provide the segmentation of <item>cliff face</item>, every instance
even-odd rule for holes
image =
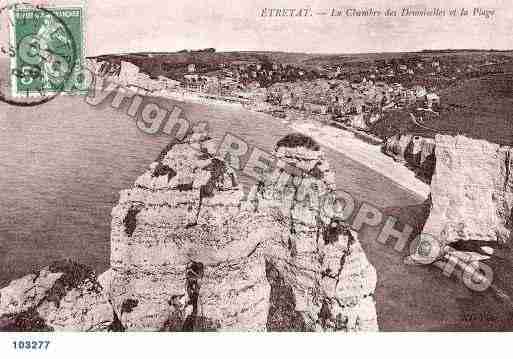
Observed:
[[[210,330],[221,329],[244,330],[265,330],[270,288],[265,276],[265,262],[261,252],[261,242],[274,235],[272,226],[266,219],[254,215],[240,207],[243,193],[237,182],[235,174],[225,163],[213,157],[212,142],[202,135],[193,135],[187,143],[176,144],[165,150],[157,162],[153,163],[148,171],[136,180],[134,188],[122,192],[119,203],[112,212],[110,295],[122,324],[129,330]]]
[[[418,178],[427,183],[430,183],[435,167],[435,140],[431,138],[427,138],[408,134],[398,134],[388,138],[383,144],[382,149],[384,153],[392,157],[397,161],[403,163],[413,170],[418,177]]]
[[[423,231],[439,240],[444,258],[458,264],[464,271],[480,263],[487,265],[491,272],[484,273],[491,284],[490,288],[506,307],[499,310],[506,319],[505,311],[513,312],[513,294],[512,275],[513,257],[511,248],[513,236],[513,148],[460,136],[436,135],[436,167],[431,184],[431,194],[432,206],[430,214]]]
[[[473,241],[479,241],[503,244],[511,243],[513,226],[512,208],[513,202],[513,151],[511,147],[501,146],[481,140],[475,140],[460,136],[455,137],[442,135],[436,135],[436,168],[431,185],[432,210],[423,231],[433,235],[444,242]]]
[[[288,289],[289,299],[281,297],[271,303],[274,308],[286,308],[285,299],[295,304],[289,311],[288,315],[283,311],[281,315],[287,317],[296,317],[296,327],[288,329],[359,331],[357,330],[378,330],[373,294],[376,284],[376,272],[367,259],[354,233],[341,221],[331,217],[329,211],[324,210],[325,201],[335,198],[334,174],[318,145],[310,138],[300,135],[289,135],[277,143],[275,155],[278,159],[279,175],[272,177],[261,186],[255,200],[255,210],[262,213],[280,223],[280,234],[268,242],[266,252],[269,267],[274,271],[274,275],[269,275],[274,291]],[[282,322],[279,317],[270,316],[270,329],[284,329],[291,324]],[[291,173],[290,179],[284,183],[287,172]],[[295,169],[286,171],[286,167]]]
[[[134,188],[122,192],[119,204],[113,209],[111,269],[102,279],[124,328],[133,330],[377,330],[377,323],[373,295],[376,283],[376,273],[367,260],[356,238],[342,223],[320,213],[318,206],[303,203],[299,193],[304,174],[291,177],[283,192],[276,193],[278,177],[257,185],[246,202],[233,170],[214,156],[215,144],[203,135],[195,134],[186,143],[176,144],[165,150],[160,158],[136,182]],[[333,174],[318,147],[311,139],[293,135],[279,142],[275,154],[286,163],[301,168],[315,177],[321,195],[334,191]]]

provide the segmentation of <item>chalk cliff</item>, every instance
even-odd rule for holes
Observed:
[[[445,242],[470,241],[470,240],[505,244],[512,240],[513,220],[511,209],[513,204],[513,148],[492,143],[482,140],[475,140],[460,136],[437,135],[435,148],[436,158],[436,167],[431,185],[432,209],[424,230],[438,237]]]
[[[244,210],[241,206],[243,194],[233,170],[213,155],[216,144],[202,134],[194,134],[184,143],[175,144],[166,149],[150,169],[136,180],[134,188],[121,192],[119,204],[112,210],[111,267],[109,294],[123,326],[129,330],[265,330],[270,288],[265,276],[265,261],[261,251],[261,242],[274,235],[274,227],[267,219]]]
[[[133,189],[122,191],[119,204],[113,209],[111,269],[102,279],[118,316],[125,329],[135,330],[378,330],[373,296],[377,274],[366,258],[354,233],[345,226],[320,211],[319,204],[304,204],[298,196],[303,182],[319,186],[317,197],[334,192],[334,176],[317,144],[302,135],[289,136],[278,143],[275,154],[289,167],[293,166],[298,173],[289,179],[280,198],[275,197],[279,176],[258,184],[246,199],[233,170],[214,156],[215,142],[202,134],[195,134],[184,143],[169,146],[145,174],[138,178]]]
[[[286,300],[292,300],[294,306],[287,317],[291,317],[291,312],[296,313],[296,325],[300,326],[288,329],[299,329],[323,331],[344,330],[342,331],[378,330],[375,306],[373,295],[376,284],[376,273],[374,268],[368,261],[357,239],[357,234],[349,229],[343,222],[332,217],[330,210],[330,200],[334,200],[335,194],[334,174],[318,144],[306,136],[293,134],[285,137],[277,143],[275,153],[278,160],[278,169],[275,176],[271,176],[260,188],[254,200],[255,210],[271,218],[280,224],[280,233],[268,242],[265,251],[271,272],[269,276],[272,287],[289,290],[290,296],[278,298],[272,303],[272,307],[286,307]],[[284,329],[292,323],[270,316],[270,329]]]
[[[384,153],[392,157],[397,161],[403,163],[415,172],[419,179],[429,184],[435,168],[435,141],[433,138],[429,138],[408,134],[397,134],[386,139],[383,144],[382,149]]]
[[[103,330],[194,331],[217,330],[258,331],[273,330],[344,331],[378,330],[373,294],[376,286],[376,272],[365,256],[356,236],[343,222],[333,217],[330,205],[335,198],[334,174],[317,143],[302,135],[289,135],[277,143],[275,155],[279,160],[278,170],[254,187],[249,194],[244,194],[233,169],[214,155],[218,144],[203,133],[189,134],[185,141],[167,146],[161,154],[135,182],[133,188],[121,191],[119,201],[112,211],[110,268],[97,278],[88,267],[64,261],[14,281],[0,291],[0,330]]]
[[[431,210],[423,231],[438,240],[441,245],[440,257],[445,261],[450,260],[465,272],[480,263],[486,264],[492,271],[488,273],[481,271],[477,272],[487,276],[491,284],[491,290],[498,296],[509,311],[513,311],[513,301],[509,298],[513,296],[512,275],[513,257],[511,248],[513,237],[513,148],[481,140],[471,139],[461,136],[436,135],[435,142],[436,167],[431,183]],[[474,278],[479,281],[479,277]]]

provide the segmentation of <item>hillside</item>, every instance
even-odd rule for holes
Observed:
[[[477,79],[472,79],[453,89],[448,89],[440,94],[444,101],[445,105],[440,117],[445,123],[446,128],[458,133],[465,134],[472,138],[485,139],[489,141],[505,145],[513,145],[513,73],[489,76]],[[429,124],[436,128],[438,124],[435,120]]]
[[[433,113],[410,110],[387,111],[383,120],[374,126],[372,132],[380,136],[387,136],[398,132],[415,134],[427,137],[433,137],[435,133],[458,134],[466,135],[471,138],[482,139],[503,145],[513,145],[513,73],[492,75],[467,80],[457,85],[441,91],[440,96],[442,102],[439,111],[439,116]],[[413,121],[410,112],[415,116],[416,121]]]
[[[95,56],[101,58],[113,58],[120,57],[138,59],[156,59],[172,63],[216,63],[242,61],[268,61],[294,65],[311,66],[331,65],[335,63],[344,62],[370,62],[384,60],[391,60],[397,58],[417,58],[421,59],[434,57],[443,58],[465,59],[471,57],[477,60],[484,60],[491,56],[499,56],[505,59],[509,59],[513,58],[513,51],[461,50],[453,50],[451,51],[395,52],[373,53],[337,54],[316,54],[261,51],[241,51],[219,52],[198,51],[180,52],[145,52],[122,54],[106,54]]]
[[[503,72],[502,64],[511,63],[513,56],[513,51],[457,50],[391,53],[343,54],[318,54],[254,51],[215,52],[215,48],[202,51],[183,51],[170,53],[162,52],[145,52],[122,54],[106,54],[95,57],[115,63],[122,60],[134,63],[144,72],[155,78],[160,75],[172,78],[179,79],[187,70],[187,65],[195,63],[197,72],[202,73],[216,70],[225,65],[259,63],[278,63],[284,66],[293,66],[308,71],[320,71],[341,66],[345,77],[349,77],[353,75],[367,76],[372,66],[384,66],[402,63],[407,63],[413,66],[418,62],[442,61],[449,65],[450,70],[470,64],[474,64],[473,72]],[[454,74],[452,70],[433,77],[429,77],[429,69],[419,70],[417,76],[398,76],[390,80],[394,82],[408,82],[439,87],[446,85]],[[476,77],[474,73],[469,76]]]

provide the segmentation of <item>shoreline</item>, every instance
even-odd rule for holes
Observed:
[[[235,106],[227,102],[225,106],[235,110],[244,110],[253,113],[258,113],[273,121],[280,121],[285,125],[292,130],[311,137],[320,144],[346,156],[352,160],[362,165],[392,181],[399,187],[413,194],[423,200],[428,198],[430,191],[430,186],[417,178],[413,172],[401,163],[395,161],[381,151],[381,146],[376,144],[372,144],[357,137],[354,132],[325,124],[311,120],[291,120],[281,119],[260,111],[254,111],[241,106]],[[217,101],[214,103],[200,103],[205,106],[217,106]],[[199,103],[191,101],[191,103]],[[188,99],[185,99],[186,104]]]
[[[414,173],[402,164],[396,162],[391,158],[382,153],[380,146],[370,144],[360,139],[356,138],[352,132],[325,125],[311,121],[296,121],[287,125],[293,130],[311,137],[322,145],[341,153],[381,175],[389,179],[402,188],[409,191],[422,198],[427,199],[430,192],[430,186],[415,177]]]
[[[185,103],[198,104],[209,107],[222,107],[236,111],[246,111],[263,115],[274,121],[280,121],[290,129],[313,138],[320,144],[342,154],[390,180],[399,187],[417,196],[421,199],[426,200],[430,192],[430,186],[415,177],[414,173],[402,164],[395,161],[381,151],[381,146],[358,138],[355,132],[321,123],[312,119],[308,120],[300,119],[291,120],[278,118],[267,113],[246,108],[241,102],[232,102],[203,96],[190,92],[161,91],[157,93],[146,94],[146,96],[173,100]]]
[[[236,109],[240,109],[243,108],[243,104],[239,102],[230,102],[221,98],[217,98],[206,96],[202,96],[196,93],[192,92],[182,91],[184,92],[174,91],[163,91],[152,95],[152,96],[157,97],[161,97],[170,99],[182,102],[206,105],[207,106],[219,106],[228,107]]]
[[[428,198],[430,191],[430,186],[416,177],[413,171],[383,153],[380,145],[370,143],[358,138],[354,132],[325,124],[312,120],[293,120],[281,119],[266,113],[245,108],[241,103],[232,103],[219,100],[211,100],[206,98],[191,96],[186,96],[181,98],[168,96],[170,97],[166,97],[188,103],[200,104],[206,106],[221,106],[235,110],[244,110],[253,113],[258,113],[269,118],[269,120],[280,121],[285,125],[292,130],[311,137],[320,144],[342,154],[390,180],[399,187],[417,196],[424,201]]]

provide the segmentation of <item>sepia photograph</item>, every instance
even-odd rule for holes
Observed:
[[[460,0],[252,1],[208,0],[196,1],[0,0],[0,341],[6,339],[0,353],[48,352],[65,338],[48,332],[66,332],[80,340],[85,332],[101,332],[101,338],[127,338],[141,332],[173,332],[157,338],[168,341],[187,332],[216,332],[216,338],[264,332],[304,333],[289,338],[288,345],[309,340],[314,332],[349,343],[341,333],[364,333],[370,344],[375,332],[481,332],[509,332],[513,330],[513,4],[505,0]],[[194,334],[191,343],[201,343],[212,334]]]

